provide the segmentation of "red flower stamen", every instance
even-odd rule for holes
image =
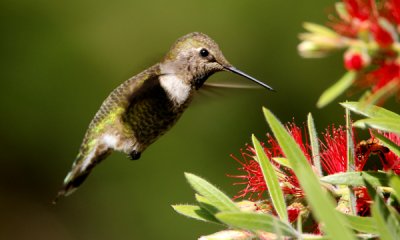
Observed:
[[[333,127],[327,129],[325,133],[323,134],[324,142],[325,143],[321,142],[321,154],[320,152],[321,160],[321,164],[323,169],[329,174],[333,174],[347,171],[347,145],[346,132],[341,125],[339,128],[335,128],[335,126],[331,126]]]

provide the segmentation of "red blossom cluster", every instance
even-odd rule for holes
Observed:
[[[328,25],[331,29],[315,24],[306,24],[305,28],[310,31],[299,36],[303,41],[299,46],[300,54],[306,57],[318,57],[323,56],[334,50],[345,49],[344,58],[344,67],[349,71],[354,71],[358,73],[354,85],[364,88],[370,88],[373,94],[391,83],[388,92],[400,94],[400,44],[399,40],[400,26],[400,0],[383,0],[379,1],[371,0],[343,0],[335,5],[337,14],[332,14]]]
[[[286,199],[290,199],[291,204],[288,210],[288,214],[291,221],[295,221],[300,213],[301,209],[297,209],[298,203],[303,201],[304,194],[296,177],[292,169],[279,163],[280,162],[275,159],[285,157],[276,139],[267,133],[267,142],[263,145],[264,151],[275,168],[281,188],[284,194]],[[321,149],[320,156],[321,166],[324,174],[329,175],[341,172],[346,172],[348,164],[347,155],[347,147],[346,130],[343,126],[336,127],[332,125],[326,129],[320,142]],[[243,172],[243,174],[228,176],[241,180],[233,184],[246,186],[233,198],[243,198],[247,197],[251,200],[257,200],[266,199],[264,194],[268,189],[263,177],[262,171],[258,163],[255,159],[256,155],[254,148],[248,144],[245,150],[241,150],[242,159],[232,156],[241,166],[237,169]],[[382,163],[373,162],[372,165],[380,165],[373,170],[392,171],[397,174],[400,174],[400,157],[396,155],[384,146],[371,134],[371,138],[365,141],[359,141],[353,136],[353,141],[355,144],[354,153],[355,159],[354,166],[349,166],[355,171],[363,171],[368,161],[375,161],[372,155],[377,155]],[[306,131],[297,126],[293,123],[290,123],[285,126],[291,134],[293,138],[301,149],[311,165],[313,164],[310,144],[305,136],[307,136]],[[357,203],[356,207],[358,215],[364,216],[369,214],[370,197],[364,187],[353,188],[356,197]],[[391,132],[382,134],[399,146],[400,144],[400,136]]]
[[[343,0],[344,8],[339,14],[339,19],[330,24],[337,33],[350,39],[350,45],[344,56],[344,64],[347,70],[352,70],[359,71],[371,66],[374,69],[364,71],[365,76],[362,77],[361,83],[372,87],[372,91],[377,91],[391,81],[395,81],[400,86],[400,73],[399,48],[398,35],[400,28],[399,26],[400,0],[385,0],[378,3],[373,0]]]

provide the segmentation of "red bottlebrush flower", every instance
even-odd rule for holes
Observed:
[[[244,180],[241,182],[234,183],[234,185],[246,185],[246,187],[239,192],[233,199],[248,197],[251,200],[257,200],[261,199],[263,194],[267,189],[267,187],[263,177],[262,171],[257,161],[254,160],[255,154],[254,147],[248,146],[245,152],[241,150],[241,153],[243,160],[240,160],[231,154],[231,157],[237,161],[241,166],[238,170],[246,172],[242,175],[227,175],[230,177]],[[280,165],[271,159],[275,157],[284,157],[283,153],[278,143],[271,135],[267,134],[268,141],[267,142],[270,147],[264,146],[264,151],[275,166],[278,173],[278,177],[281,184],[282,191],[286,194],[293,195],[300,198],[304,197],[304,194],[300,187],[298,180],[291,169],[290,169]],[[293,123],[288,123],[286,127],[300,147],[305,152],[310,162],[310,155],[306,149],[310,149],[308,142],[304,142],[300,128]]]
[[[390,20],[396,23],[396,24],[400,24],[400,0],[389,0],[385,2],[385,10],[386,10],[384,15]]]
[[[309,162],[310,164],[311,162],[311,156],[309,152],[310,148],[310,146],[307,138],[304,138],[302,133],[301,128],[300,128],[293,123],[288,123],[286,126],[286,128],[290,133],[297,144],[301,149],[303,153],[306,157]],[[304,132],[306,132],[305,129]],[[304,135],[307,136],[307,134]]]
[[[397,93],[400,97],[400,55],[398,51],[400,27],[400,0],[385,0],[381,1],[371,0],[344,0],[336,5],[336,14],[331,15],[328,25],[335,31],[335,35],[338,40],[336,45],[325,52],[342,49],[347,49],[344,59],[344,65],[347,70],[352,71],[364,71],[357,75],[353,85],[370,88],[373,93],[380,89],[388,83],[395,81],[396,89],[388,89],[388,94],[382,95],[379,104],[392,94]],[[305,40],[299,45],[306,43],[310,45],[322,44],[317,42],[326,32],[319,30],[305,28],[311,33],[299,35]],[[312,56],[314,48],[305,49],[300,53],[304,56]],[[313,36],[306,38],[304,36]]]
[[[369,0],[345,0],[343,1],[344,3],[347,11],[351,17],[356,19],[362,22],[369,19],[371,15],[372,9],[371,1]]]
[[[375,21],[371,21],[370,25],[370,29],[372,34],[373,35],[375,40],[380,46],[384,48],[390,46],[394,41],[394,40],[391,34],[381,26],[379,24],[376,20]]]
[[[263,177],[262,171],[257,161],[253,160],[255,159],[247,153],[243,152],[241,153],[243,161],[240,160],[233,155],[230,156],[242,166],[237,169],[244,172],[247,174],[241,175],[228,175],[229,177],[241,179],[243,181],[234,183],[234,185],[246,185],[245,189],[240,190],[239,192],[233,199],[243,198],[247,196],[249,200],[261,199],[263,194],[267,189],[265,181]],[[256,197],[252,196],[256,193]]]
[[[369,0],[344,0],[347,12],[348,12],[351,18],[351,25],[356,31],[369,29],[374,37],[375,41],[382,47],[387,47],[393,43],[393,39],[390,33],[380,26],[377,19],[379,15],[375,1]]]
[[[400,68],[399,64],[395,61],[386,61],[381,64],[379,68],[372,72],[368,74],[367,79],[370,81],[375,81],[374,88],[373,86],[373,91],[376,91],[383,87],[387,84],[392,81],[397,81],[400,86]]]

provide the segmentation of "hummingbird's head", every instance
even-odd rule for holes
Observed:
[[[164,63],[172,70],[177,74],[183,76],[185,80],[197,89],[201,87],[207,78],[214,73],[220,71],[224,70],[224,67],[231,67],[231,65],[224,57],[216,42],[206,35],[202,33],[195,32],[186,35],[178,39],[164,58]]]
[[[171,73],[179,75],[190,85],[197,89],[201,87],[208,77],[214,73],[220,71],[229,71],[247,78],[271,90],[272,88],[235,68],[229,63],[223,55],[222,52],[216,42],[205,34],[197,32],[193,32],[178,39],[171,48],[165,57],[162,63],[163,68],[162,72],[166,74]]]

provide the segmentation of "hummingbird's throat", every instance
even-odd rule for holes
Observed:
[[[197,77],[194,81],[194,86],[196,90],[197,90],[202,87],[204,83],[207,79],[210,76],[205,75],[203,76],[202,76],[198,78]]]

